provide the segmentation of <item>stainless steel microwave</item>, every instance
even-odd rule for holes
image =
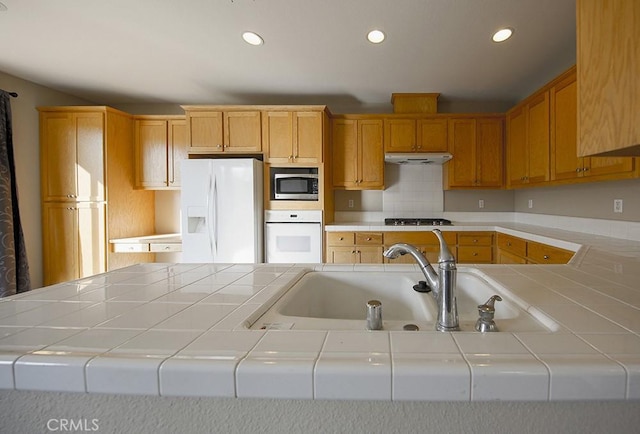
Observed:
[[[307,200],[311,201],[318,200],[318,174],[306,173],[277,173],[273,175],[273,191],[275,200]]]

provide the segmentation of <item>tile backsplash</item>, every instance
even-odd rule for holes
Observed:
[[[444,210],[444,202],[442,172],[442,165],[432,166],[385,164],[385,184],[386,188],[382,193],[384,215],[391,217],[440,217]]]

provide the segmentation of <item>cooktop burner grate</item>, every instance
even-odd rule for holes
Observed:
[[[452,225],[452,222],[449,220],[441,218],[385,218],[385,225],[402,226],[433,226]]]

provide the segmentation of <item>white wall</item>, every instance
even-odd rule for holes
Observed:
[[[640,425],[640,414],[637,401],[621,402],[481,402],[477,403],[433,402],[326,401],[294,400],[183,398],[13,391],[0,390],[0,432],[15,433],[51,432],[45,428],[48,420],[62,418],[91,421],[97,418],[98,433],[135,433],[139,434],[190,433],[404,433],[560,433],[564,434],[605,433],[637,433]],[[52,427],[60,426],[54,420]]]
[[[39,116],[36,107],[41,106],[64,105],[90,105],[95,104],[4,73],[0,71],[0,88],[4,90],[18,93],[18,98],[11,98],[13,137],[19,205],[29,264],[32,287],[37,288],[42,286],[43,279],[40,186]]]

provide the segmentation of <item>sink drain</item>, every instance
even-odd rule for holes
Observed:
[[[403,330],[408,331],[418,331],[419,329],[419,327],[417,325],[413,324],[407,324],[403,326]]]

